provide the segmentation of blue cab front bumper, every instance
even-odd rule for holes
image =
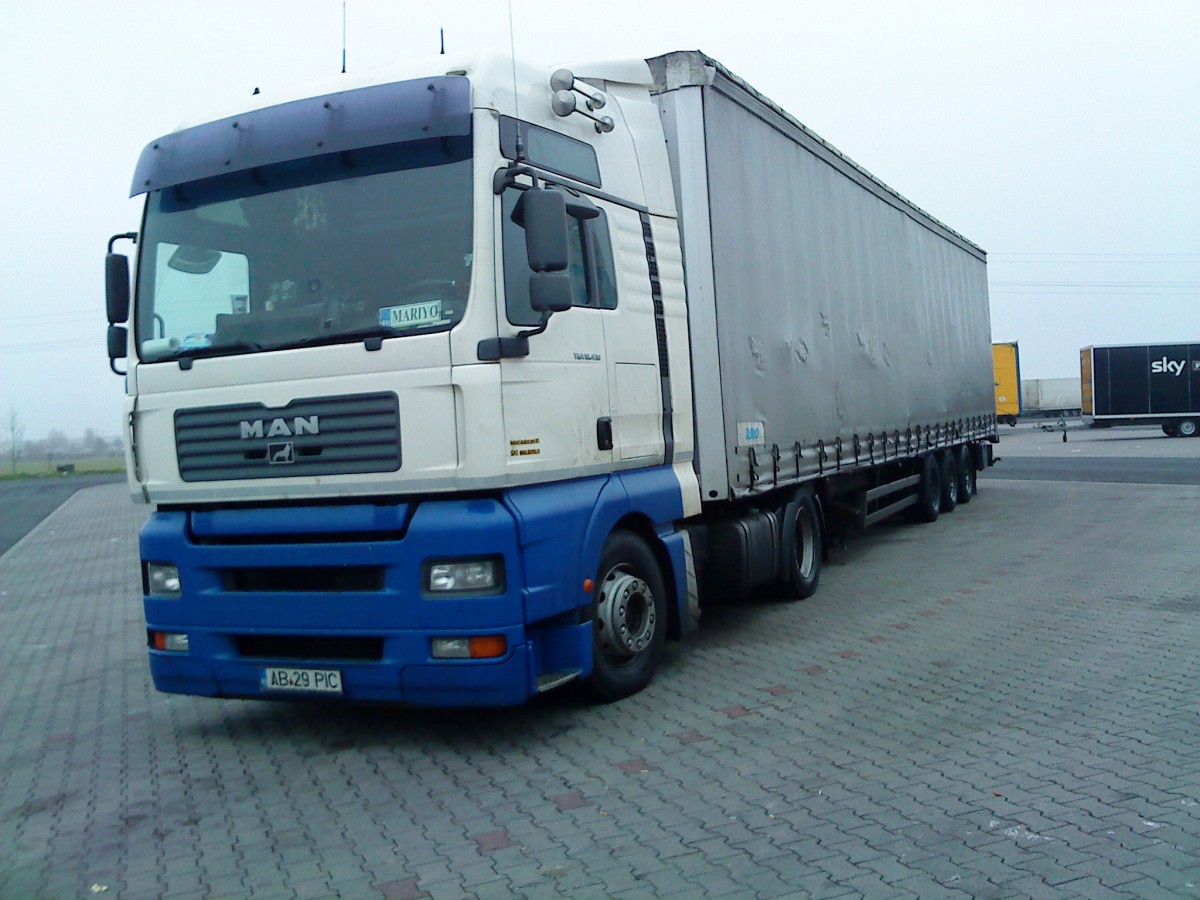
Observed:
[[[387,701],[439,706],[520,704],[538,692],[539,676],[591,672],[592,628],[587,594],[564,587],[575,579],[534,589],[536,622],[527,622],[529,589],[518,547],[518,525],[511,508],[498,498],[383,505],[371,504],[157,512],[140,535],[142,560],[176,565],[183,591],[179,597],[144,596],[148,631],[188,635],[187,652],[150,649],[150,668],[156,687],[162,691],[206,696],[295,699],[306,694],[271,690],[264,685],[264,672],[271,667],[338,671],[342,700]],[[427,567],[431,560],[501,559],[504,577],[493,593],[441,595],[428,591]],[[506,652],[490,659],[445,659],[432,656],[433,638],[504,637]]]

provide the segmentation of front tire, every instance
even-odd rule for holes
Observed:
[[[594,622],[593,669],[587,684],[594,695],[608,703],[638,693],[651,682],[663,656],[667,626],[666,589],[660,566],[646,543],[631,531],[615,531],[609,538],[602,553],[595,587],[596,609]]]
[[[1197,421],[1193,419],[1182,419],[1176,425],[1176,429],[1179,436],[1184,437],[1192,437],[1196,436],[1198,429]]]

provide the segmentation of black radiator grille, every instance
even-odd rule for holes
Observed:
[[[391,392],[303,399],[277,409],[259,403],[178,410],[175,415],[176,450],[181,479],[188,482],[384,472],[399,470],[401,461],[398,397]]]

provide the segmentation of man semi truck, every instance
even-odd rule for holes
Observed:
[[[1194,437],[1200,430],[1200,343],[1098,346],[1086,347],[1080,350],[1083,417],[1094,427],[1108,427],[1116,425],[1159,425],[1168,437]]]
[[[156,507],[140,536],[150,667],[159,690],[209,696],[374,699],[433,705],[513,704],[577,678],[606,700],[633,694],[651,681],[667,640],[693,632],[704,595],[732,599],[760,589],[802,598],[817,590],[827,530],[872,522],[903,509],[927,522],[970,497],[996,431],[984,252],[863,170],[711,58],[682,51],[644,61],[610,61],[554,70],[484,54],[342,79],[304,96],[256,96],[149,143],[137,164],[131,193],[147,199],[137,243],[136,281],[131,303],[128,260],[110,248],[106,264],[111,365],[126,376],[127,465],[133,497]]]

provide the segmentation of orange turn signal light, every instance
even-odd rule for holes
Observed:
[[[154,631],[150,631],[150,645],[154,650],[179,653],[187,653],[189,649],[189,639],[187,633],[181,633]]]
[[[494,658],[504,656],[507,651],[507,639],[502,635],[472,636],[469,641],[470,653],[470,658]]]

